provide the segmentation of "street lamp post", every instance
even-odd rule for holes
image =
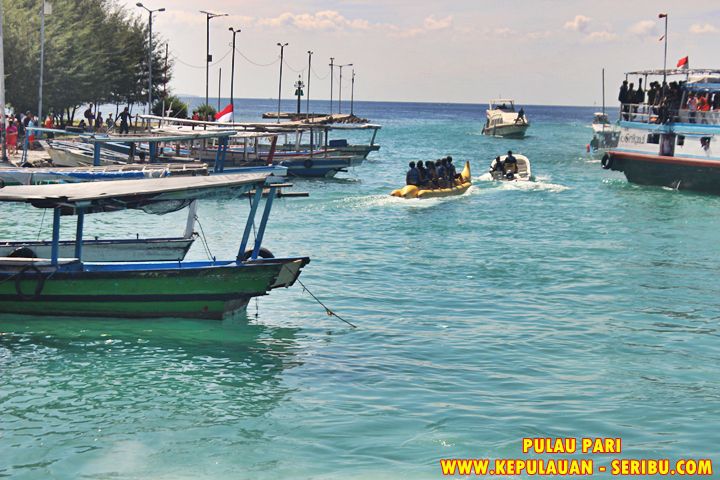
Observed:
[[[310,111],[309,109],[310,97],[310,89],[311,67],[311,59],[314,52],[308,50],[308,66],[307,85],[306,108],[307,119],[308,117],[309,119],[309,115]]]
[[[354,68],[352,69],[351,94],[351,109],[350,113],[352,117],[354,114],[354,93],[355,73]]]
[[[39,82],[38,105],[38,120],[42,123],[43,95],[44,60],[45,27],[45,15],[51,15],[52,11],[51,5],[44,0],[43,0],[41,7],[41,19],[40,42],[40,67]]]
[[[231,118],[234,123],[234,77],[235,67],[234,69],[235,61],[235,52],[236,38],[236,34],[241,32],[241,29],[234,29],[232,26],[228,29],[233,33],[232,48],[231,75],[230,101],[232,108]]]
[[[143,3],[139,2],[135,5],[148,11],[149,17],[149,25],[148,48],[148,72],[149,77],[148,81],[149,85],[148,90],[148,101],[147,112],[149,116],[151,114],[152,102],[152,49],[153,51],[152,42],[152,25],[153,13],[157,12],[161,12],[165,11],[165,8],[153,9],[154,10],[149,9],[143,5]],[[148,125],[149,128],[149,122]]]
[[[341,112],[341,108],[342,88],[342,71],[343,67],[352,66],[354,65],[352,64],[344,64],[342,65],[338,65],[339,69],[340,69],[339,82],[339,89],[338,110],[339,115]]]
[[[206,88],[205,105],[209,105],[209,63],[211,62],[212,58],[209,51],[209,29],[210,19],[222,16],[226,16],[229,14],[216,14],[206,11],[199,11],[206,15]]]
[[[280,62],[279,81],[278,104],[277,121],[279,124],[280,120],[281,98],[282,73],[283,69],[284,49],[289,43],[276,43],[280,48]]]
[[[664,57],[663,80],[663,84],[667,83],[666,82],[667,58],[667,48],[668,40],[667,36],[668,22],[668,13],[659,13],[658,18],[665,20],[664,37]]]
[[[333,101],[333,90],[334,68],[334,57],[330,57],[330,64],[329,64],[331,72],[330,73],[330,115],[332,115],[333,111],[332,105]]]

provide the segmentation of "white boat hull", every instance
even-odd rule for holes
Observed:
[[[178,261],[183,259],[195,240],[195,237],[189,238],[179,237],[175,238],[132,239],[114,240],[84,240],[82,254],[84,260],[94,262],[161,261]],[[51,258],[51,243],[47,241],[12,242],[0,241],[0,257],[10,257],[13,251],[22,248],[31,249],[36,258]],[[61,241],[59,248],[59,257],[68,258],[75,258],[75,241]]]

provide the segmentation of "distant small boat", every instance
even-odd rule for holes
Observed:
[[[489,106],[486,112],[486,122],[482,132],[485,135],[513,138],[523,138],[530,124],[523,110],[516,112],[513,99],[494,99],[489,102]]]
[[[407,185],[400,189],[394,190],[390,195],[407,199],[414,198],[428,198],[443,197],[463,194],[469,189],[472,184],[470,168],[470,163],[467,161],[460,175],[460,182],[454,186],[449,188],[438,188],[432,189],[424,187],[420,187],[413,185]]]
[[[497,159],[493,160],[490,167],[490,173],[493,179],[497,181],[530,181],[533,179],[529,160],[526,156],[518,154],[513,154],[517,161],[517,167],[518,171],[515,173],[507,173],[497,167]],[[507,155],[499,156],[501,164],[505,162]]]
[[[592,124],[593,133],[593,137],[590,143],[591,151],[605,150],[617,147],[620,134],[620,130],[618,126],[611,123],[610,122],[606,113],[600,112],[595,112]]]

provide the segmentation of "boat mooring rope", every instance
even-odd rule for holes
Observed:
[[[195,220],[200,228],[201,238],[204,247],[207,255],[208,255],[208,258],[214,261],[216,259],[215,258],[212,254],[205,236],[204,231],[204,230],[200,221],[198,215],[195,215]]]
[[[47,209],[43,209],[40,226],[38,232],[36,240],[39,240],[41,235],[43,226],[44,224],[44,220]]]
[[[324,304],[318,297],[314,295],[302,281],[298,278],[295,280],[303,287],[303,291],[308,293],[316,302],[324,308],[327,315],[333,317],[333,316],[352,327],[353,328],[357,328],[357,326],[341,317]],[[287,268],[284,264],[282,268]]]

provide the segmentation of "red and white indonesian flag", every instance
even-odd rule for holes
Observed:
[[[233,111],[233,107],[230,103],[224,109],[219,112],[218,111],[215,115],[215,120],[218,122],[230,122],[231,120],[232,115]]]
[[[677,64],[677,68],[688,68],[689,61],[689,57],[687,55],[679,60]]]

